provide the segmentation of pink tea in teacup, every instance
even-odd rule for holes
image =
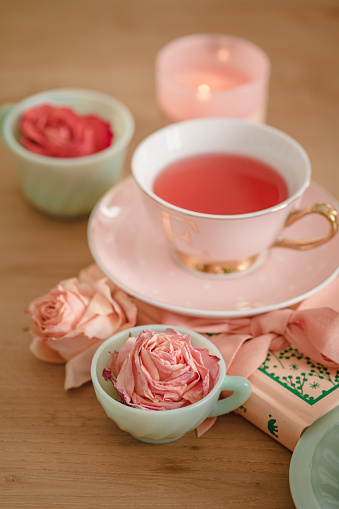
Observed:
[[[195,155],[174,161],[162,170],[155,179],[153,186],[154,193],[168,203],[184,209],[208,214],[229,215],[249,213],[269,208],[288,199],[288,187],[283,177],[271,166],[259,160],[232,153],[206,153],[208,154]]]

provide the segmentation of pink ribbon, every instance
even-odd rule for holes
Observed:
[[[281,309],[246,318],[206,319],[181,315],[167,311],[155,310],[150,307],[141,303],[137,304],[139,315],[138,323],[143,324],[145,319],[151,324],[153,319],[170,325],[185,327],[204,334],[212,335],[208,337],[219,349],[225,361],[228,375],[249,377],[262,363],[266,358],[268,350],[281,350],[290,345],[312,359],[326,366],[333,367],[339,366],[339,278],[315,294],[302,302],[296,309]]]
[[[213,331],[213,335],[209,338],[217,347],[220,351],[228,368],[226,372],[230,375],[249,377],[265,360],[268,350],[281,350],[290,345],[314,360],[326,366],[332,366],[339,365],[339,313],[333,309],[322,307],[323,308],[307,309],[294,311],[290,309],[277,310],[245,319],[229,319],[219,326],[201,319],[195,320],[194,324],[189,317],[167,316],[165,322],[178,326],[187,327],[208,335]],[[228,325],[227,331],[222,331],[225,325]]]

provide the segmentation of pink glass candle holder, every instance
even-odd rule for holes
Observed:
[[[156,63],[156,86],[158,106],[164,115],[171,121],[177,121],[200,117],[235,117],[257,122],[265,122],[270,72],[270,61],[266,53],[252,42],[233,36],[214,34],[198,34],[179,38],[169,43],[161,49],[157,56]]]

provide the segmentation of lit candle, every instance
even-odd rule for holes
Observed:
[[[156,83],[158,106],[169,120],[182,120],[199,117],[216,116],[236,117],[261,122],[265,122],[270,68],[270,62],[268,56],[259,48],[251,42],[236,37],[213,34],[204,34],[184,37],[171,42],[158,53],[156,64]]]
[[[197,87],[197,95],[198,99],[203,100],[208,100],[211,96],[211,88],[209,85],[205,84],[202,84]]]

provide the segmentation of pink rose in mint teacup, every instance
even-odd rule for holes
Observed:
[[[170,410],[176,408],[180,408],[199,401],[205,397],[214,386],[218,378],[220,368],[218,363],[219,359],[216,355],[210,355],[208,349],[195,348],[191,345],[190,336],[171,329],[161,332],[148,329],[141,332],[138,338],[130,337],[119,351],[114,352],[103,374],[106,380],[110,380],[124,403],[131,406],[154,410]]]
[[[202,335],[184,328],[165,325],[150,325],[135,327],[117,334],[106,341],[98,348],[92,360],[91,373],[93,385],[98,399],[108,416],[121,428],[140,440],[152,443],[162,443],[174,441],[182,436],[187,432],[196,428],[207,418],[227,413],[242,405],[250,397],[251,385],[244,377],[226,376],[226,366],[218,349]],[[230,397],[218,401],[220,394],[225,390],[234,392]]]
[[[88,215],[98,200],[105,192],[119,181],[122,175],[128,148],[134,132],[134,119],[128,108],[114,97],[95,91],[80,89],[58,89],[42,92],[27,98],[14,105],[7,105],[0,109],[0,133],[6,146],[14,156],[23,192],[28,201],[41,211],[56,217],[70,218]]]

